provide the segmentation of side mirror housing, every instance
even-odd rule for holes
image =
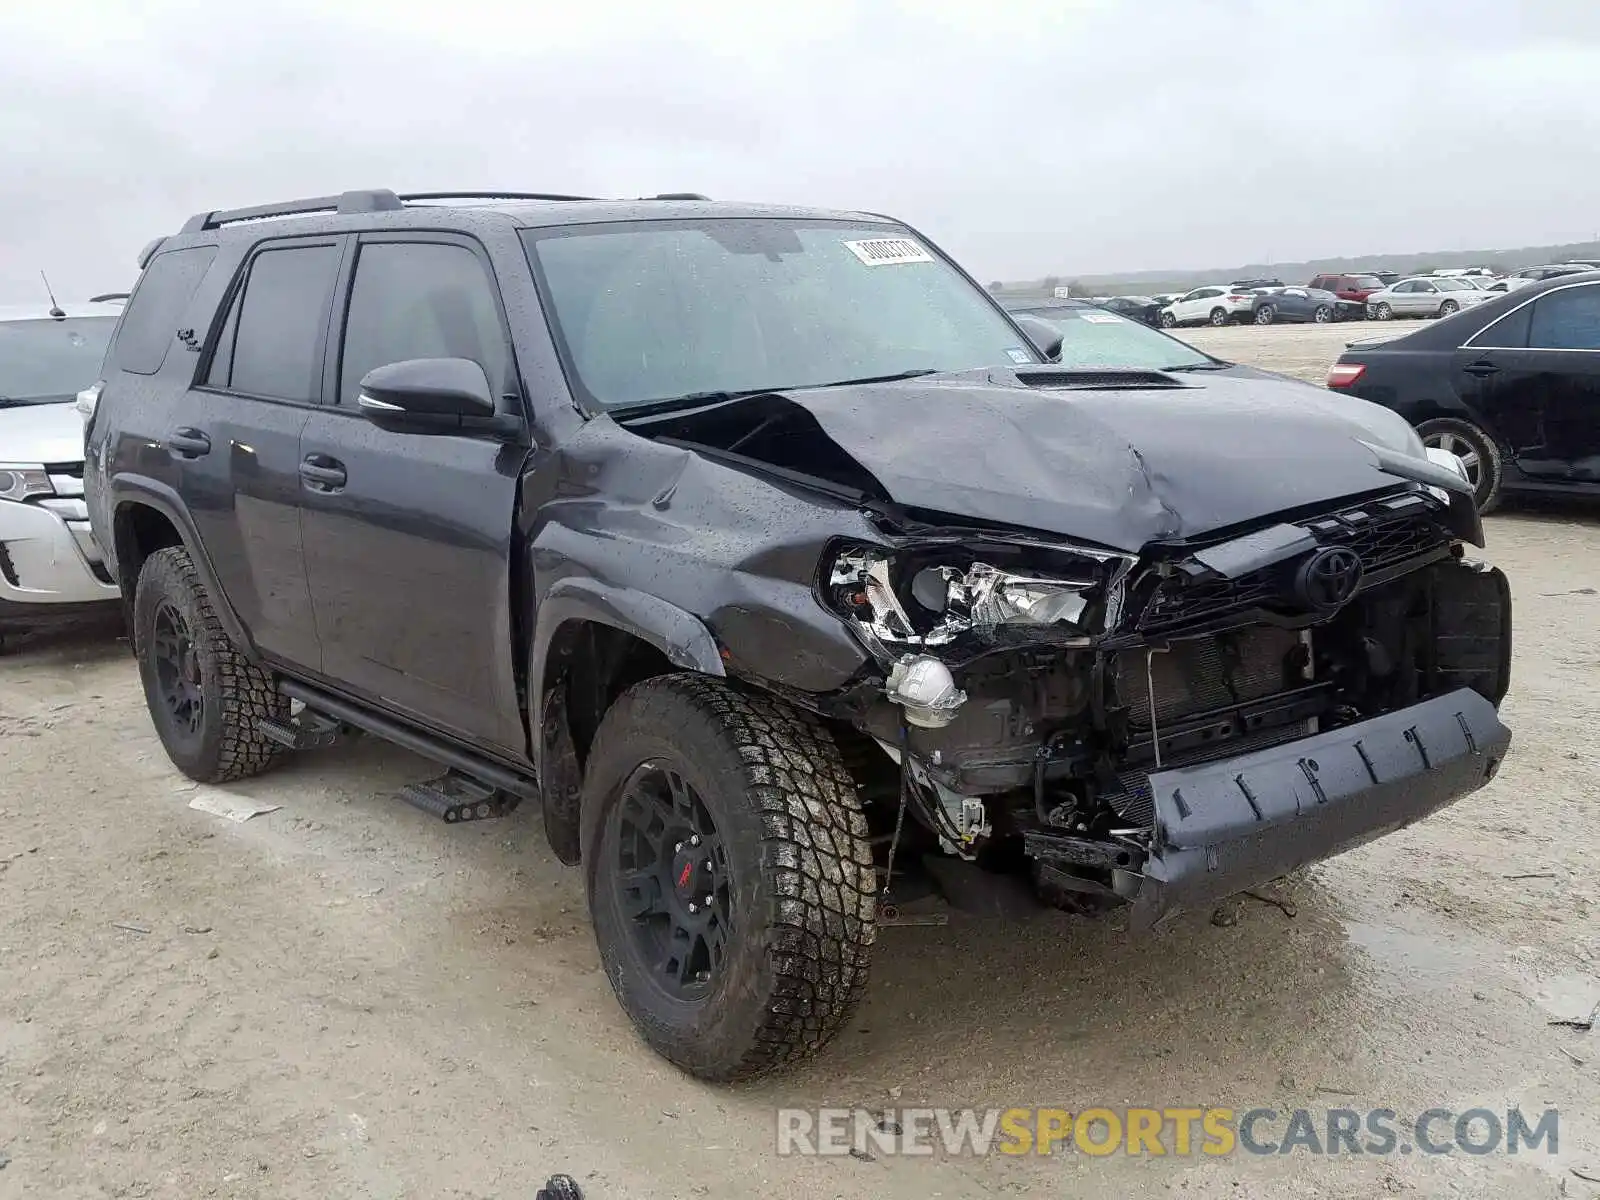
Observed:
[[[1060,332],[1047,322],[1034,317],[1024,315],[1016,318],[1017,323],[1022,329],[1036,350],[1048,361],[1053,362],[1058,361],[1064,339]]]
[[[502,434],[521,428],[521,421],[496,411],[495,399],[484,370],[477,362],[461,357],[405,360],[377,367],[362,377],[357,403],[363,415],[375,425],[395,432],[473,434],[479,433]]]

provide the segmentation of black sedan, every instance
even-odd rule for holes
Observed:
[[[1159,326],[1162,305],[1156,298],[1145,296],[1115,296],[1100,302],[1100,306],[1108,310],[1153,327]]]
[[[1504,495],[1536,493],[1600,494],[1600,270],[1532,283],[1391,340],[1353,342],[1328,373],[1328,386],[1389,407],[1413,423],[1427,445],[1451,451],[1461,459],[1476,490],[1480,511],[1489,512]]]

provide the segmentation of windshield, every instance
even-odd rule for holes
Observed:
[[[552,324],[575,389],[597,407],[618,408],[701,394],[791,389],[925,372],[1035,363],[1041,358],[979,289],[903,229],[891,225],[792,219],[728,219],[623,223],[523,231],[548,297]]]
[[[1355,277],[1353,283],[1354,289],[1359,290],[1371,289],[1378,290],[1384,286],[1383,281],[1376,276],[1365,275]]]
[[[76,392],[96,382],[116,320],[115,316],[60,319],[42,318],[0,322],[0,405],[57,402],[72,399]]]
[[[1110,312],[1089,308],[1041,308],[1015,313],[1045,321],[1062,335],[1060,365],[1067,368],[1113,367],[1139,369],[1174,369],[1215,365],[1218,361],[1153,328]]]
[[[1461,279],[1454,277],[1443,277],[1432,280],[1441,290],[1475,290],[1471,284]]]

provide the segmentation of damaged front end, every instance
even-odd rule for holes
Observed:
[[[896,801],[926,864],[950,855],[991,876],[1023,876],[1046,901],[1077,910],[1131,903],[1138,925],[1238,892],[1425,816],[1492,778],[1511,736],[1495,715],[1509,682],[1510,596],[1500,571],[1466,561],[1449,497],[1411,483],[1356,504],[1262,525],[1222,539],[1153,544],[1137,555],[1027,537],[897,526],[883,544],[837,543],[817,580],[825,604],[847,622],[881,669],[882,689],[857,705],[850,722],[879,746],[898,771]]]

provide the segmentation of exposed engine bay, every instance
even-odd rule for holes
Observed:
[[[898,771],[899,817],[911,816],[926,854],[951,855],[1001,872],[1030,875],[1039,897],[1076,910],[1128,899],[1162,834],[1150,775],[1287,745],[1468,687],[1497,705],[1509,683],[1509,599],[1500,573],[1469,563],[1449,525],[1447,501],[1414,486],[1366,503],[1199,546],[1154,547],[1138,556],[1039,542],[921,538],[896,547],[841,545],[823,568],[824,600],[846,619],[883,669],[882,695],[852,718]]]

